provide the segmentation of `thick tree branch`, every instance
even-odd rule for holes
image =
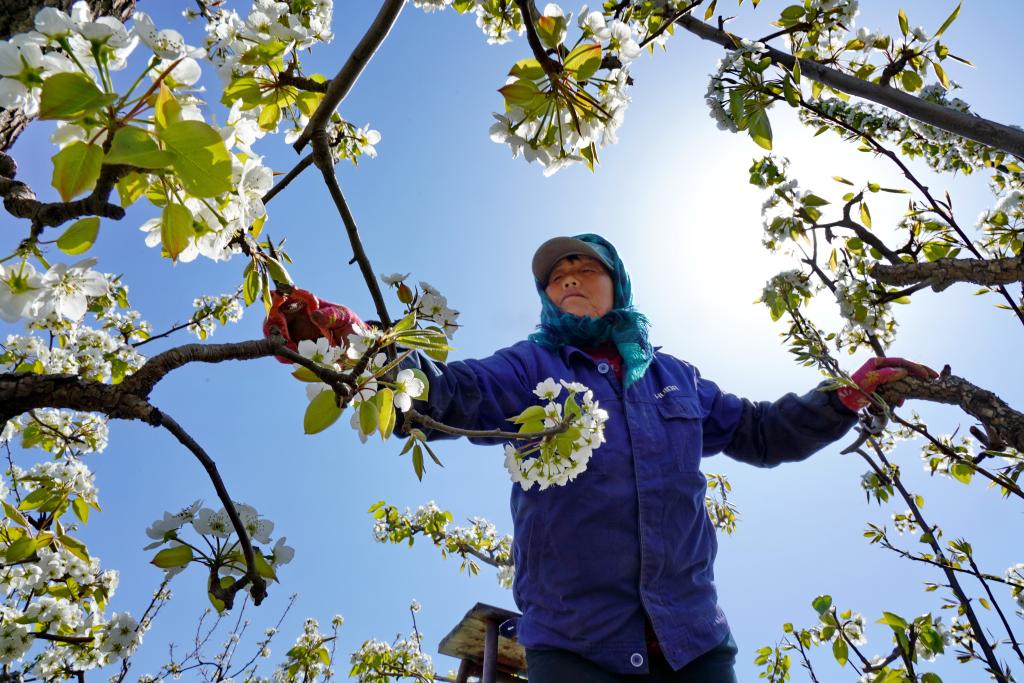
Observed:
[[[940,259],[932,262],[908,263],[897,265],[877,264],[871,268],[870,275],[882,283],[899,286],[921,283],[929,284],[934,291],[940,291],[957,282],[965,282],[988,286],[1002,285],[1017,282],[1024,282],[1024,257],[1019,256],[1008,258],[982,259]]]
[[[230,610],[233,605],[235,594],[251,582],[250,593],[256,606],[267,596],[266,581],[257,572],[253,548],[248,534],[213,460],[202,448],[178,423],[165,413],[158,412],[157,425],[166,429],[200,461],[206,471],[229,518],[241,545],[246,565],[246,573],[227,586],[221,587],[216,571],[211,578],[209,590],[218,599],[224,603],[226,610]]]
[[[109,199],[116,183],[121,177],[135,169],[131,167],[119,165],[104,165],[93,191],[88,196],[75,201],[46,203],[38,201],[32,189],[25,183],[15,180],[13,174],[3,173],[0,177],[0,194],[3,198],[4,207],[14,217],[30,219],[33,225],[33,238],[37,237],[42,228],[59,225],[69,220],[86,216],[98,216],[119,220],[124,217],[125,211],[122,207],[110,203]],[[3,170],[14,170],[6,161],[14,162],[6,154],[0,153],[7,158],[2,166]]]
[[[170,349],[150,358],[141,368],[117,386],[124,392],[146,398],[158,382],[171,371],[192,362],[215,363],[231,360],[246,360],[274,355],[279,352],[284,343],[284,338],[279,335],[265,339],[223,344],[188,344]]]
[[[1015,410],[994,393],[976,386],[961,377],[949,374],[934,380],[923,380],[910,377],[884,385],[879,391],[889,404],[893,404],[893,398],[899,397],[919,399],[959,406],[964,411],[977,419],[992,433],[1008,445],[1019,451],[1024,451],[1024,414]]]
[[[886,157],[900,169],[903,174],[923,195],[934,212],[947,223],[957,235],[964,246],[978,258],[982,258],[982,254],[957,223],[952,207],[948,202],[943,203],[936,199],[927,186],[922,183],[896,153],[883,145],[871,135],[856,128],[841,118],[827,113],[801,97],[800,105],[820,117],[865,140],[874,151]],[[999,284],[996,288],[1023,325],[1024,323],[1024,312],[1003,285]]]
[[[314,133],[325,129],[330,116],[345,98],[363,70],[390,31],[407,0],[385,0],[372,24],[335,77],[330,81],[325,96],[311,117],[305,129],[293,146],[297,152],[301,152],[310,141]]]
[[[801,75],[848,94],[869,100],[927,124],[954,134],[959,135],[1024,158],[1024,131],[977,116],[938,105],[900,91],[857,78],[812,60],[800,59]],[[739,37],[705,23],[688,14],[678,19],[677,23],[701,39],[716,43],[729,50],[735,49]],[[791,69],[796,61],[793,56],[767,45],[765,49],[774,63]]]
[[[91,412],[100,412],[113,418],[139,420],[152,423],[157,418],[152,407],[146,400],[155,385],[172,370],[192,362],[219,362],[227,360],[243,360],[276,355],[284,344],[283,336],[278,335],[265,339],[229,344],[210,345],[192,344],[176,347],[151,358],[135,373],[116,385],[86,380],[74,375],[41,375],[26,373],[0,373],[0,424],[20,414],[39,408],[60,408]]]

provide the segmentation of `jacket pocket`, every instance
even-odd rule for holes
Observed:
[[[702,415],[697,397],[665,397],[657,402],[657,407],[665,433],[665,441],[663,446],[672,456],[680,470],[686,472],[694,472],[699,471],[702,448]]]

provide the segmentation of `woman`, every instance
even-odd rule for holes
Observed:
[[[724,392],[688,363],[653,349],[648,339],[646,318],[633,309],[629,276],[613,245],[595,234],[546,241],[533,256],[533,272],[542,304],[540,328],[527,339],[486,358],[439,364],[417,355],[414,360],[430,378],[429,401],[416,403],[417,410],[450,425],[468,429],[496,429],[537,400],[532,390],[548,377],[584,383],[607,413],[606,442],[592,457],[586,471],[566,485],[539,490],[512,486],[511,506],[514,523],[515,601],[523,615],[517,626],[517,639],[526,647],[530,683],[611,683],[616,682],[733,683],[736,647],[716,597],[712,568],[718,544],[704,505],[706,481],[699,468],[701,458],[718,452],[763,467],[801,460],[844,435],[856,421],[856,410],[868,403],[864,393],[855,389],[788,394],[776,401],[755,403]],[[930,369],[899,359],[884,359],[885,367],[871,362],[853,376],[864,391],[905,376],[935,377]],[[451,438],[436,432],[430,438]]]

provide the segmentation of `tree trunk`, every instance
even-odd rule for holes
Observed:
[[[34,28],[34,17],[39,10],[45,7],[56,7],[68,12],[74,0],[0,0],[0,40],[7,40],[13,35],[29,31]],[[20,111],[0,109],[0,152],[7,152],[12,146],[29,121]],[[112,15],[124,22],[134,12],[136,0],[90,0],[88,4],[96,15]]]

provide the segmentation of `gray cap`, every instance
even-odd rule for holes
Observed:
[[[602,263],[609,271],[614,272],[614,268],[610,256],[602,246],[571,237],[564,236],[550,239],[543,243],[535,252],[532,262],[532,270],[535,277],[541,283],[546,285],[548,278],[558,261],[569,256],[587,256],[595,259]]]

